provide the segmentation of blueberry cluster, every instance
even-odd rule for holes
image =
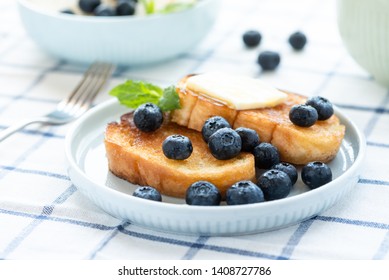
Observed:
[[[319,96],[315,96],[308,99],[305,104],[294,105],[291,109],[289,113],[289,117],[292,123],[298,126],[303,127],[309,127],[315,124],[317,120],[323,121],[329,119],[333,115],[334,111],[332,103],[327,99],[323,97]]]
[[[222,160],[230,159],[236,157],[241,151],[250,152],[261,142],[256,131],[248,128],[241,127],[233,130],[227,120],[220,116],[214,116],[205,121],[201,131],[204,141],[207,143],[211,153],[216,158]]]
[[[294,185],[297,181],[298,176],[298,172],[295,166],[285,162],[281,162],[276,164],[262,174],[257,180],[256,184],[250,181],[241,181],[237,182],[227,189],[226,194],[226,205],[239,205],[257,203],[281,199],[287,197],[290,193]],[[209,206],[213,206],[220,205],[221,201],[221,194],[217,187],[211,183],[206,181],[198,181],[189,186],[186,193],[186,202],[188,205]],[[325,163],[319,162],[310,162],[302,168],[301,175],[302,180],[310,189],[314,189],[332,181],[332,173],[330,168]]]
[[[211,183],[207,181],[198,181],[189,186],[186,193],[186,202],[188,205],[203,206],[215,206],[220,205],[221,201],[221,195],[219,190],[216,186]],[[239,181],[231,186],[226,193],[226,203],[229,205],[233,205],[246,204],[257,203],[265,201],[263,192],[257,185],[250,181]]]
[[[295,166],[285,162],[281,162],[279,151],[274,145],[264,142],[260,143],[260,138],[255,130],[241,127],[233,130],[228,122],[223,118],[218,115],[207,120],[202,129],[203,139],[207,142],[211,152],[215,157],[222,160],[232,158],[238,155],[241,151],[250,152],[254,155],[256,168],[261,169],[265,169],[265,171],[257,180],[256,184],[250,181],[240,181],[231,186],[226,193],[226,201],[227,205],[232,205],[256,203],[280,199],[287,197],[292,189],[298,178],[298,172]],[[188,189],[186,195],[186,203],[190,205],[206,205],[211,206],[221,204],[220,191],[212,183],[204,181],[193,183]],[[303,182],[311,189],[316,188],[331,181],[332,177],[331,170],[326,164],[319,162],[312,162],[303,167],[301,174]]]
[[[226,194],[226,205],[239,205],[257,203],[281,199],[287,197],[297,180],[298,174],[296,167],[286,162],[281,162],[276,164],[262,174],[258,179],[256,184],[250,181],[241,181],[237,182],[227,189]],[[222,198],[220,191],[215,185],[207,181],[196,181],[187,188],[185,200],[188,205],[203,206],[215,206],[220,205]],[[301,175],[301,179],[310,189],[314,189],[332,181],[332,170],[324,163],[315,161],[309,163],[302,168]],[[162,197],[158,190],[149,186],[141,186],[134,190],[133,196],[144,199],[162,202]]]
[[[232,129],[227,120],[220,116],[215,116],[208,119],[204,124],[201,131],[203,139],[207,143],[211,153],[216,159],[225,160],[235,158],[241,151],[253,153],[255,161],[255,167],[266,171],[257,179],[256,185],[250,181],[239,181],[232,185],[226,192],[226,205],[248,204],[281,199],[287,197],[298,179],[298,173],[296,167],[291,164],[281,161],[278,149],[270,143],[260,142],[260,138],[255,130],[243,127]],[[307,100],[306,104],[293,107],[290,112],[290,119],[298,125],[305,126],[313,120],[327,120],[333,113],[332,105],[327,99],[317,96]],[[186,192],[186,203],[190,205],[212,206],[221,204],[221,194],[217,187],[208,181],[198,181],[189,186]],[[134,124],[140,130],[147,133],[154,131],[160,127],[163,121],[163,114],[159,107],[151,103],[145,103],[137,108],[134,113]],[[332,170],[325,164],[321,162],[310,162],[301,169],[301,180],[312,190],[332,181]],[[162,151],[167,158],[175,160],[183,160],[188,158],[193,150],[192,143],[188,137],[181,135],[169,135],[162,144]],[[133,195],[141,198],[158,201],[162,200],[159,191],[147,185],[136,189]],[[303,111],[307,108],[308,113]]]
[[[262,70],[267,71],[271,71],[276,69],[280,63],[281,59],[279,52],[272,51],[266,50],[268,51],[262,51],[259,55],[257,59],[257,63],[261,66]],[[245,45],[249,48],[253,48],[258,46],[262,40],[262,34],[256,30],[248,30],[243,34],[242,38]],[[305,46],[307,42],[307,38],[303,32],[297,31],[289,36],[288,41],[292,48],[297,51],[301,51]]]
[[[152,132],[160,128],[163,122],[163,114],[160,108],[156,105],[152,103],[144,103],[137,108],[134,112],[133,119],[135,125],[139,130],[147,133]],[[171,135],[166,138],[162,144],[162,150],[165,156],[170,159],[179,160],[183,160],[188,158],[192,154],[193,148],[192,144],[189,138],[185,136],[181,135]]]
[[[91,15],[100,16],[125,16],[134,15],[136,8],[137,0],[118,0],[112,1],[114,5],[110,5],[100,0],[78,0],[78,6],[83,13]],[[70,9],[66,9],[62,11],[63,13],[74,14],[74,11]]]

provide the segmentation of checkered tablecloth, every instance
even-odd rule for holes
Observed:
[[[0,143],[0,259],[257,259],[389,259],[389,133],[389,91],[375,82],[372,77],[354,62],[343,47],[336,27],[336,1],[306,0],[244,0],[240,1],[224,0],[216,25],[204,41],[192,51],[166,63],[143,67],[118,67],[106,89],[97,97],[96,104],[108,99],[108,89],[128,78],[146,80],[163,86],[172,84],[188,73],[221,70],[259,78],[277,87],[310,96],[319,95],[327,97],[354,121],[367,138],[367,153],[359,182],[352,192],[333,207],[310,220],[280,230],[251,235],[227,237],[185,236],[148,230],[114,218],[101,210],[79,192],[69,179],[64,154],[64,139],[70,125],[58,126],[32,125]],[[88,66],[75,64],[49,56],[34,43],[25,32],[20,20],[15,1],[1,0],[0,5],[0,129],[4,129],[19,120],[51,111],[56,103],[69,93],[78,82]],[[256,62],[258,52],[273,49],[281,54],[281,64],[275,72],[262,72]],[[307,35],[309,41],[304,52],[294,52],[287,43],[288,35],[299,29]],[[259,48],[245,49],[241,39],[243,32],[249,29],[257,29],[264,35]]]

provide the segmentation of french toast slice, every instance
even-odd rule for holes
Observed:
[[[282,161],[288,162],[293,164],[302,165],[312,161],[318,161],[327,162],[333,159],[339,150],[343,138],[345,133],[345,126],[341,124],[337,116],[333,115],[330,119],[323,121],[318,121],[312,126],[307,128],[294,125],[289,118],[289,113],[290,109],[293,105],[305,103],[307,98],[301,95],[287,92],[287,98],[280,104],[273,107],[267,108],[244,110],[238,110],[232,109],[225,104],[215,100],[200,92],[194,92],[186,87],[187,76],[182,79],[178,84],[176,88],[180,99],[181,108],[172,112],[172,121],[200,132],[205,121],[210,117],[218,115],[223,117],[231,124],[233,128],[242,127],[246,127],[256,130],[259,135],[262,142],[269,142],[278,148]]]
[[[192,130],[169,121],[167,115],[161,127],[152,133],[143,132],[137,129],[133,121],[133,113],[122,115],[120,122],[112,122],[107,125],[104,139],[109,168],[113,174],[134,184],[152,186],[163,194],[175,197],[185,197],[186,190],[193,183],[200,180],[206,180],[218,187],[224,197],[228,187],[240,180],[250,180],[254,182],[255,176],[254,158],[252,154],[246,153],[240,153],[237,157],[227,160],[218,160],[212,156],[207,145],[198,131]],[[172,160],[164,156],[162,149],[162,143],[169,135],[180,134],[189,137],[193,146],[193,151],[190,157],[184,160]]]

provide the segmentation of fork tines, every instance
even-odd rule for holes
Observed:
[[[80,82],[68,97],[59,104],[62,110],[68,111],[70,113],[76,114],[76,111],[80,110],[80,114],[90,108],[95,97],[99,93],[106,81],[111,75],[115,67],[111,64],[102,62],[94,62],[84,74],[83,78]]]

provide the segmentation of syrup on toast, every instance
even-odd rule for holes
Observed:
[[[141,132],[133,122],[133,114],[129,113],[122,116],[120,122],[112,122],[107,125],[105,135],[105,147],[110,171],[117,176],[135,184],[152,186],[165,195],[184,198],[187,188],[193,183],[200,180],[206,180],[218,187],[224,197],[226,190],[234,183],[241,180],[250,180],[254,182],[255,176],[254,158],[252,154],[243,152],[233,159],[225,160],[219,160],[213,157],[200,132],[181,126],[168,120],[168,116],[165,116],[165,120],[161,127],[152,133]],[[162,150],[162,143],[169,135],[180,134],[189,137],[193,146],[193,151],[190,157],[184,160],[172,160],[165,157]]]
[[[334,114],[330,119],[323,121],[318,121],[312,126],[307,128],[294,125],[289,118],[289,112],[291,107],[296,104],[302,104],[306,102],[306,97],[296,94],[287,92],[287,99],[280,104],[270,108],[266,108],[246,110],[236,110],[229,107],[219,101],[215,100],[200,92],[194,92],[186,87],[187,76],[180,81],[176,87],[180,100],[181,108],[172,112],[171,121],[194,130],[201,131],[204,122],[209,118],[216,115],[224,117],[234,128],[241,127],[246,127],[256,130],[259,135],[262,142],[269,142],[278,148],[282,161],[301,165],[313,161],[318,161],[327,162],[333,159],[336,155],[340,147],[345,131],[345,127],[340,122],[338,118]]]

